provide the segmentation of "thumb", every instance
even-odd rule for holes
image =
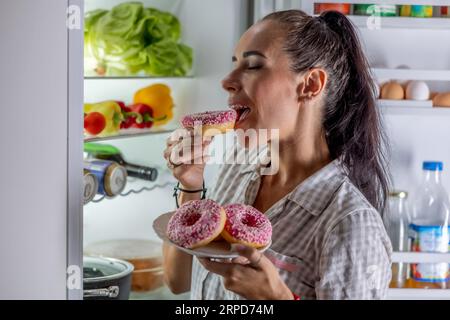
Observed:
[[[252,247],[240,244],[235,244],[231,247],[233,247],[233,251],[237,252],[240,256],[247,258],[247,259],[252,267],[259,268],[262,266],[263,254],[256,249]]]

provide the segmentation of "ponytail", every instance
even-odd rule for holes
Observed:
[[[339,158],[342,166],[346,171],[352,182],[376,209],[382,212],[385,206],[388,190],[389,179],[386,164],[385,150],[389,146],[381,124],[379,111],[376,104],[375,88],[367,60],[362,50],[361,45],[354,27],[345,15],[335,11],[327,11],[316,17],[312,17],[299,10],[288,10],[272,13],[263,19],[271,19],[279,22],[287,28],[287,33],[285,43],[285,50],[290,56],[292,63],[292,69],[296,72],[302,72],[316,66],[324,68],[327,72],[329,79],[325,88],[325,93],[323,125],[326,133],[327,144],[333,159]]]

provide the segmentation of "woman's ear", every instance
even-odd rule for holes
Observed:
[[[327,74],[324,69],[318,68],[314,68],[303,74],[301,81],[297,87],[297,91],[298,99],[301,100],[307,99],[311,99],[317,96],[322,92],[326,85],[327,79]]]

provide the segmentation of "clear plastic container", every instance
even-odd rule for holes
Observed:
[[[388,205],[387,209],[384,214],[383,219],[387,232],[391,240],[392,246],[394,251],[399,252],[409,251],[410,245],[408,239],[408,230],[410,222],[409,207],[408,209],[407,198],[408,194],[404,191],[394,191],[389,194]],[[409,275],[409,264],[405,263],[392,263],[392,275],[390,287],[397,288],[404,288]]]
[[[409,229],[409,233],[411,244],[411,251],[422,252],[437,252],[444,253],[448,252],[449,235],[448,222],[450,210],[450,203],[448,195],[442,184],[441,177],[441,173],[443,169],[443,162],[438,162],[428,161],[423,163],[423,175],[421,184],[414,193],[414,200],[412,204],[412,208],[411,223]],[[449,275],[449,267],[448,263],[420,263],[411,265],[412,276],[410,286],[416,288],[446,288]]]
[[[134,266],[134,270],[132,274],[131,287],[131,292],[133,296],[138,295],[145,295],[164,286],[163,278],[162,251],[162,243],[144,239],[113,239],[90,244],[85,247],[84,251],[85,255],[96,256],[110,257],[128,261]]]

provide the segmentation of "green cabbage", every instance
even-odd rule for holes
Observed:
[[[150,75],[161,76],[184,76],[189,72],[192,66],[192,49],[186,45],[178,43],[181,35],[181,26],[178,18],[171,14],[152,8],[145,8],[141,2],[128,2],[117,5],[110,11],[98,9],[85,14],[85,57],[95,59],[98,65],[105,66],[108,74],[123,75],[139,73],[143,71]]]
[[[149,19],[147,23],[147,34],[149,41],[156,42],[164,39],[168,39],[174,41],[179,41],[181,34],[181,26],[179,21],[176,17],[169,13],[160,11],[156,9],[151,8],[147,8],[145,11],[145,15],[147,15]]]
[[[160,76],[168,75],[173,76],[182,76],[188,73],[192,66],[192,49],[185,45],[177,43],[171,40],[162,40],[153,44],[149,45],[146,49],[149,61],[149,63],[145,69],[147,73]]]

